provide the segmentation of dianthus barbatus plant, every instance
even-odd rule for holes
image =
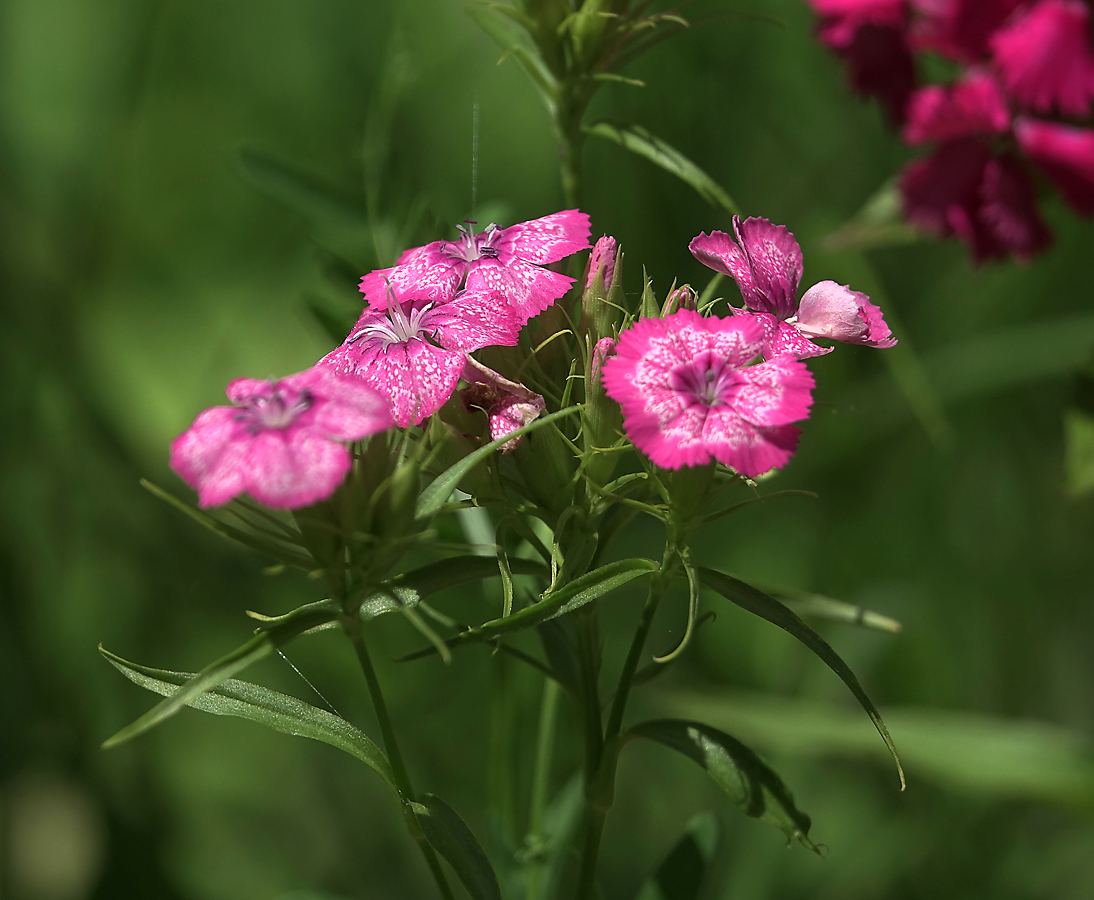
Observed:
[[[790,463],[811,408],[814,377],[803,360],[828,353],[827,339],[885,349],[895,343],[878,307],[853,289],[824,281],[796,297],[803,270],[802,251],[788,229],[762,218],[732,219],[732,233],[701,233],[690,244],[699,261],[736,279],[741,306],[704,302],[685,284],[659,303],[648,280],[632,295],[623,290],[623,252],[610,236],[599,239],[581,279],[547,268],[589,248],[590,219],[575,208],[505,228],[492,225],[406,251],[397,264],[360,280],[366,306],[341,345],[304,372],[278,380],[239,379],[228,386],[229,405],[202,412],[172,447],[171,466],[197,493],[198,507],[151,488],[210,528],[286,566],[303,569],[324,585],[325,598],[276,615],[258,615],[254,638],[196,674],[144,667],[102,651],[124,675],[165,699],[106,743],[112,747],[143,733],[187,705],[332,744],[364,762],[389,786],[442,897],[453,897],[453,874],[473,898],[553,896],[589,900],[597,895],[597,861],[620,753],[632,740],[652,740],[697,762],[747,815],[767,820],[811,850],[810,822],[778,775],[741,741],[702,722],[680,719],[627,721],[628,697],[643,681],[687,651],[705,605],[728,602],[761,617],[801,640],[846,683],[897,758],[882,719],[845,662],[788,604],[725,573],[704,567],[690,545],[693,535],[758,502],[802,491],[762,493],[757,482]],[[455,667],[465,647],[486,647],[528,663],[544,682],[530,821],[524,836],[496,838],[487,850],[451,806],[433,793],[421,793],[409,773],[372,659],[373,619],[400,613],[424,641],[405,661],[438,654]],[[331,630],[343,632],[355,650],[378,721],[378,741],[336,714],[235,677],[286,643]],[[605,692],[599,607],[624,585],[643,586],[646,598],[612,691]],[[475,624],[459,625],[426,599],[445,588],[499,577],[495,609]],[[553,782],[549,764],[561,694],[574,706],[580,752],[579,794]],[[436,539],[439,518],[476,508],[497,531],[490,551]],[[687,625],[677,647],[653,658],[645,646],[658,608],[670,600],[687,608]],[[637,515],[660,523],[664,545],[660,558],[618,556],[618,538]],[[545,821],[545,804],[562,793],[577,798],[573,828]]]

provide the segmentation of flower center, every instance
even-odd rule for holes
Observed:
[[[236,415],[237,421],[246,422],[252,434],[269,429],[284,429],[292,425],[296,419],[310,408],[314,402],[314,396],[308,388],[298,392],[279,386],[271,381],[269,393],[254,396],[239,405],[239,411]]]
[[[482,258],[497,258],[498,252],[493,244],[500,232],[498,225],[491,223],[480,235],[475,235],[473,231],[474,221],[466,220],[468,227],[456,225],[461,237],[457,241],[445,243],[442,249],[444,253],[451,257],[470,263]]]
[[[371,321],[349,337],[346,343],[351,344],[363,337],[375,338],[381,341],[384,349],[396,343],[406,343],[415,338],[419,338],[433,330],[425,324],[425,320],[433,305],[432,301],[415,310],[412,305],[408,312],[392,294],[385,314],[378,314],[375,320]]]
[[[693,360],[676,366],[670,373],[670,384],[672,389],[690,398],[692,402],[710,408],[726,403],[729,399],[723,395],[733,382],[734,367],[726,365],[724,360],[716,356],[710,351],[704,351],[696,356]]]

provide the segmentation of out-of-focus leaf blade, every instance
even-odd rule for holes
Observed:
[[[1082,410],[1073,408],[1066,411],[1064,417],[1064,463],[1067,492],[1072,497],[1079,497],[1094,491],[1094,416]]]
[[[743,609],[761,617],[786,631],[807,646],[840,677],[870,717],[889,750],[897,767],[902,791],[905,785],[904,774],[895,745],[879,712],[862,687],[852,670],[826,641],[783,604],[748,584],[725,574],[706,568],[699,568],[700,578],[704,584]]]
[[[749,748],[733,737],[711,726],[688,720],[663,719],[646,722],[630,728],[627,734],[659,742],[690,758],[704,769],[746,815],[766,821],[782,830],[788,839],[795,839],[814,852],[819,851],[809,838],[810,818],[796,807],[792,796],[778,775]]]
[[[711,811],[695,815],[686,826],[685,833],[639,891],[636,900],[698,900],[721,836],[721,828],[717,815]]]
[[[148,730],[173,715],[199,695],[216,687],[306,631],[336,619],[338,614],[334,608],[320,603],[300,608],[272,626],[267,628],[243,645],[210,665],[195,675],[145,714],[104,742],[104,749],[117,746]]]
[[[438,512],[467,473],[506,443],[517,437],[574,414],[580,410],[580,405],[574,405],[567,408],[539,418],[528,424],[509,433],[503,437],[484,445],[463,458],[436,477],[419,496],[415,512],[417,519],[429,518]]]
[[[418,821],[428,842],[451,866],[473,900],[501,900],[501,891],[495,874],[487,856],[472,832],[451,806],[435,795],[424,794],[419,801],[411,804]]]
[[[228,679],[207,692],[193,696],[187,702],[188,706],[217,715],[238,717],[253,721],[283,733],[317,740],[338,748],[359,759],[375,771],[392,790],[396,791],[394,780],[386,755],[362,731],[337,715],[310,705],[296,698],[244,681]],[[170,696],[181,686],[194,678],[194,674],[151,668],[129,662],[99,646],[101,654],[131,681],[148,690],[166,697]]]
[[[901,194],[895,179],[884,184],[875,194],[870,197],[859,212],[846,224],[825,238],[822,244],[823,250],[833,253],[848,250],[859,250],[908,244],[926,240],[930,236],[904,219]]]
[[[620,124],[602,121],[585,127],[585,133],[612,141],[638,155],[642,156],[685,182],[710,204],[720,206],[732,214],[739,214],[738,207],[721,186],[697,165],[672,146],[640,126],[632,124]]]

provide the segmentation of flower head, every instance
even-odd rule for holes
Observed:
[[[819,283],[808,290],[799,303],[796,298],[803,271],[802,253],[799,245],[789,230],[762,218],[741,219],[735,216],[733,220],[734,236],[718,231],[697,236],[689,245],[694,256],[710,268],[735,278],[745,305],[769,332],[763,353],[769,360],[786,353],[802,358],[828,353],[833,348],[823,348],[811,342],[810,337],[822,337],[879,348],[888,348],[896,343],[885,323],[880,309],[863,294],[829,281]]]
[[[189,429],[172,442],[171,466],[198,494],[201,507],[220,505],[245,492],[270,507],[292,509],[316,503],[332,494],[351,467],[351,457],[343,442],[358,440],[391,427],[392,419],[386,399],[358,380],[341,376],[329,369],[316,368],[279,380],[238,379],[228,384],[227,395],[234,405],[214,407],[200,414]]]
[[[386,309],[388,283],[403,300],[416,300],[453,292],[463,284],[471,291],[496,291],[502,295],[522,325],[565,294],[575,279],[541,267],[589,247],[590,217],[577,210],[568,210],[501,229],[492,223],[477,235],[469,221],[468,227],[458,226],[460,237],[457,241],[438,241],[406,251],[393,268],[375,271],[361,279],[360,287],[371,307]]]
[[[361,379],[390,400],[395,422],[402,427],[418,423],[441,407],[455,390],[469,352],[489,345],[515,346],[521,323],[500,293],[495,291],[435,292],[431,299],[401,300],[389,287],[390,299],[383,309],[366,308],[344,343],[317,364]]]
[[[985,70],[972,70],[951,86],[930,85],[915,92],[910,99],[908,109],[908,120],[903,130],[904,141],[914,145],[930,141],[946,141],[973,135],[1003,133],[1009,129],[1011,120],[1005,96],[995,77]]]
[[[643,318],[621,334],[614,355],[603,364],[602,375],[606,392],[622,406],[625,430],[629,439],[657,465],[669,469],[707,464],[714,458],[751,478],[786,463],[796,447],[799,431],[789,423],[807,418],[814,381],[805,364],[788,356],[754,365],[764,346],[767,331],[761,322],[751,317],[708,318],[690,310],[681,310],[665,319]]]

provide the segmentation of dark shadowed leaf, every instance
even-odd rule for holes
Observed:
[[[704,584],[740,607],[774,624],[794,636],[811,650],[843,680],[867,713],[890,751],[898,771],[902,791],[905,785],[904,775],[896,748],[880,714],[850,668],[826,641],[783,604],[746,583],[711,569],[699,568],[700,579]]]
[[[449,863],[473,900],[501,900],[500,888],[495,874],[487,856],[472,832],[452,807],[435,795],[424,794],[419,801],[411,804],[425,837],[434,850]]]
[[[792,796],[778,775],[771,769],[749,748],[731,736],[712,727],[693,721],[667,719],[645,722],[631,728],[627,734],[658,741],[690,758],[704,769],[746,815],[766,821],[782,830],[788,839],[795,839],[815,852],[820,852],[807,836],[811,825],[810,818],[796,807]]]
[[[717,815],[710,811],[694,816],[687,825],[684,834],[638,893],[636,900],[698,900],[707,878],[721,835],[721,828]]]
[[[329,744],[354,756],[376,771],[392,790],[396,790],[389,763],[384,753],[358,728],[333,713],[317,708],[298,699],[254,684],[230,678],[207,692],[191,697],[186,705],[216,715],[239,717],[250,720],[286,734],[305,737]],[[101,654],[135,684],[166,697],[193,678],[195,674],[150,668],[127,661],[100,647]]]

